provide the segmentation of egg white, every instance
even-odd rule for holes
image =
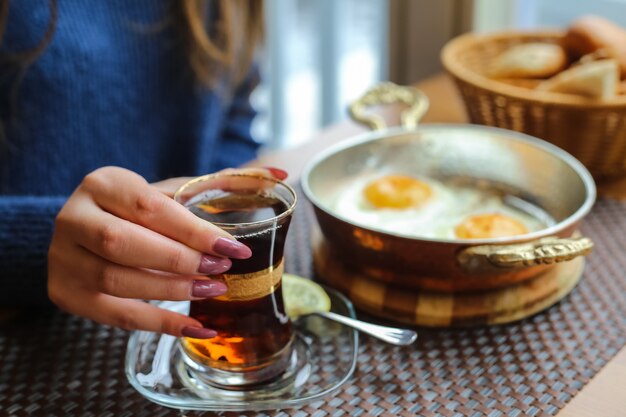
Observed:
[[[389,208],[379,208],[371,204],[364,195],[364,188],[373,181],[385,176],[379,174],[358,177],[339,185],[331,208],[340,216],[360,225],[400,235],[437,239],[457,239],[453,230],[469,216],[480,214],[501,214],[521,222],[529,232],[540,230],[546,227],[545,223],[527,213],[506,204],[500,194],[473,187],[450,185],[425,177],[414,177],[432,188],[432,195],[424,204],[416,208],[399,209]]]

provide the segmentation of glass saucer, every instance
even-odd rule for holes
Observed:
[[[267,410],[281,408],[296,408],[327,396],[343,385],[352,376],[356,365],[358,346],[358,332],[352,329],[316,316],[299,318],[295,323],[296,336],[290,365],[282,376],[268,383],[258,385],[247,390],[235,390],[223,389],[203,383],[185,363],[176,337],[141,331],[132,332],[127,347],[125,370],[129,382],[141,395],[160,405],[183,410],[230,411]],[[331,311],[355,318],[354,308],[349,300],[334,290],[325,288],[331,300]],[[159,307],[186,314],[190,303],[165,301],[156,303]]]

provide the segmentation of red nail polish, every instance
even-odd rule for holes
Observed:
[[[288,173],[285,171],[281,169],[273,167],[263,167],[266,169],[277,179],[282,181],[288,177]]]

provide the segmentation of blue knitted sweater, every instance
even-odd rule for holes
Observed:
[[[254,112],[249,103],[249,95],[257,80],[253,73],[238,87],[217,92],[199,87],[191,71],[174,27],[164,24],[173,0],[110,0],[102,1],[62,0],[58,2],[57,26],[51,41],[43,53],[28,69],[20,82],[14,67],[5,60],[0,60],[0,121],[5,135],[0,141],[0,306],[46,303],[46,256],[56,215],[68,197],[86,174],[99,167],[110,165],[122,166],[140,174],[150,182],[177,176],[194,176],[241,164],[254,158],[258,144],[250,137],[250,125]],[[32,48],[42,39],[50,18],[49,0],[20,0],[11,2],[7,27],[0,49],[2,56]]]

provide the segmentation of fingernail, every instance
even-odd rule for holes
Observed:
[[[201,298],[216,297],[225,294],[227,291],[227,287],[224,283],[219,281],[205,280],[194,280],[192,287],[192,296],[195,297]]]
[[[288,177],[288,173],[285,171],[281,169],[273,167],[263,167],[267,170],[277,179],[282,181]]]
[[[213,247],[214,251],[224,256],[237,259],[246,259],[252,257],[252,251],[245,245],[235,240],[219,237],[215,242]]]
[[[184,327],[180,333],[185,337],[195,338],[200,339],[208,339],[217,336],[217,332],[214,330],[204,328],[192,327]]]
[[[231,268],[232,262],[227,258],[218,257],[206,254],[203,254],[198,268],[198,272],[202,274],[212,275],[224,273],[226,271]]]

